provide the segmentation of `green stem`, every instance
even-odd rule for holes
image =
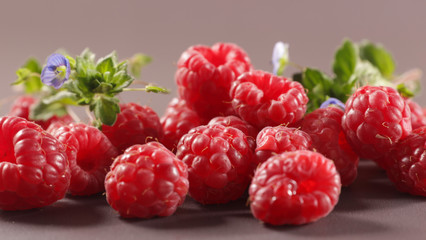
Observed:
[[[147,92],[162,93],[167,94],[171,92],[167,89],[155,86],[149,85],[148,85],[144,88],[123,88],[123,91],[143,91]]]

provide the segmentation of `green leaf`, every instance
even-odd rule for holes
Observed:
[[[393,87],[393,84],[383,77],[379,70],[369,62],[367,61],[360,61],[357,65],[353,75],[353,81],[356,81],[358,86],[363,86],[367,85],[374,86],[388,86]]]
[[[33,120],[47,120],[52,117],[55,116],[61,117],[67,114],[67,111],[65,105],[60,103],[55,102],[50,104],[46,104],[42,102],[44,101],[40,101],[34,105],[31,109],[30,113],[29,118]]]
[[[42,100],[43,103],[46,104],[60,103],[68,105],[77,105],[76,98],[76,94],[68,91],[60,91],[55,94],[44,98]]]
[[[380,45],[376,45],[370,42],[366,42],[362,44],[361,43],[359,50],[361,59],[364,60],[368,61],[380,71],[383,76],[387,78],[391,78],[394,72],[395,68],[395,63],[392,56],[384,47]]]
[[[24,64],[23,68],[27,68],[28,69],[32,72],[41,74],[42,68],[40,64],[37,59],[33,58],[29,58],[25,64]]]
[[[121,62],[117,65],[116,70],[117,72],[122,71],[123,71],[127,72],[128,64],[127,60]]]
[[[70,56],[69,55],[65,55],[65,56],[69,61],[71,69],[75,69],[76,65],[76,60]]]
[[[110,97],[103,95],[97,95],[90,106],[90,110],[93,111],[94,114],[97,120],[101,122],[106,125],[111,126],[115,123],[117,116],[117,115],[120,111],[120,108],[118,104],[118,99],[114,97]]]
[[[114,65],[114,61],[112,57],[113,56],[109,56],[101,59],[100,58],[96,66],[96,70],[102,74],[108,72],[114,73],[115,71]]]
[[[336,81],[340,83],[345,83],[349,81],[355,69],[357,62],[357,53],[356,49],[354,45],[351,41],[347,40],[346,40],[340,48],[336,51],[333,66],[333,72],[335,73],[336,77]]]
[[[31,70],[27,68],[21,68],[16,71],[17,79],[16,81],[11,84],[14,85],[24,84],[24,89],[26,94],[32,94],[40,91],[43,86],[43,85],[40,78],[40,74]]]
[[[67,81],[63,86],[63,88],[72,93],[75,94],[76,100],[77,103],[81,105],[89,104],[91,100],[93,97],[94,93],[89,90],[86,86],[79,81],[75,80],[73,81]]]
[[[331,89],[333,82],[327,75],[323,73],[318,70],[310,68],[307,68],[303,73],[302,78],[302,82],[303,86],[307,89],[307,95],[309,99],[308,108],[308,113],[318,108],[329,96],[331,92]]]
[[[81,52],[80,57],[90,62],[93,62],[94,64],[95,58],[95,54],[92,52],[91,52],[89,48],[85,48],[87,49],[84,49],[82,53]]]
[[[149,56],[139,53],[137,54],[136,54],[129,60],[130,70],[130,71],[134,77],[135,76],[136,78],[140,78],[141,73],[141,69],[152,61],[152,58]]]
[[[112,78],[111,83],[114,84],[113,92],[116,93],[120,92],[125,88],[129,86],[133,81],[134,79],[124,71],[123,70],[121,71],[116,72]]]
[[[93,90],[93,92],[98,93],[108,93],[113,89],[113,85],[109,83],[104,82],[100,82],[99,86]]]
[[[406,85],[402,83],[397,85],[397,90],[401,95],[402,96],[408,98],[410,98],[414,96],[415,94],[405,86]]]

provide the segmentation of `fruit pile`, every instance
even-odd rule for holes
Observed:
[[[201,204],[224,204],[248,195],[248,202],[254,217],[266,223],[274,225],[310,223],[328,215],[337,204],[342,186],[349,186],[356,180],[359,158],[372,160],[385,170],[398,190],[416,195],[426,196],[426,113],[412,98],[419,75],[414,71],[398,76],[394,75],[394,63],[391,56],[382,46],[367,42],[355,44],[347,40],[336,52],[333,68],[335,76],[331,77],[316,69],[304,67],[291,78],[282,77],[284,70],[289,63],[288,45],[278,42],[274,49],[272,61],[274,65],[273,73],[255,69],[245,51],[235,44],[217,43],[211,47],[199,45],[188,48],[179,58],[175,78],[179,95],[172,99],[161,118],[149,107],[133,103],[120,103],[116,95],[125,91],[141,90],[149,92],[163,93],[168,90],[148,83],[142,88],[128,88],[140,74],[140,68],[150,61],[149,57],[140,54],[119,63],[115,52],[95,62],[95,55],[87,49],[75,59],[66,54],[52,54],[43,69],[36,59],[30,59],[17,73],[18,79],[14,84],[22,86],[26,94],[15,101],[9,114],[0,118],[0,208],[4,210],[22,210],[47,206],[63,198],[66,194],[86,196],[105,192],[108,203],[124,218],[148,218],[172,215],[188,195]],[[86,106],[91,123],[79,121],[68,105]]]

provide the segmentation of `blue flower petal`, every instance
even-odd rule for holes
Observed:
[[[343,110],[345,110],[345,104],[344,104],[338,99],[334,98],[330,98],[328,99],[321,104],[320,108],[326,108],[331,105],[334,106],[341,108]]]
[[[64,56],[60,54],[55,53],[51,55],[50,55],[47,61],[47,66],[66,66],[68,61]]]
[[[63,84],[63,83],[69,79],[71,73],[71,69],[69,61],[67,58],[60,54],[53,54],[48,58],[46,66],[43,68],[41,76],[41,80],[44,84],[55,87],[56,89],[60,88]],[[60,75],[57,71],[59,67],[62,67],[65,66],[65,75]]]

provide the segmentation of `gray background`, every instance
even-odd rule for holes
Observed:
[[[43,60],[58,48],[64,48],[74,55],[89,47],[100,57],[116,49],[120,58],[127,58],[136,52],[142,52],[152,56],[155,61],[143,70],[142,80],[157,83],[172,90],[171,95],[160,95],[141,93],[127,93],[120,98],[125,101],[135,101],[152,106],[161,116],[168,102],[176,93],[174,78],[177,59],[186,48],[194,44],[212,44],[219,41],[235,42],[246,50],[256,68],[271,71],[270,58],[273,45],[279,39],[289,43],[291,60],[301,65],[316,67],[330,73],[334,51],[346,36],[356,42],[366,38],[384,44],[393,54],[397,62],[397,72],[401,73],[416,66],[426,72],[426,14],[426,2],[422,1],[199,1],[69,1],[0,1],[0,98],[8,98],[15,95],[8,85],[15,80],[15,70],[31,55]],[[13,213],[0,212],[0,239],[57,239],[74,237],[96,239],[146,239],[159,238],[186,239],[206,237],[216,237],[240,239],[315,238],[323,239],[336,238],[354,239],[363,238],[423,239],[426,233],[424,226],[426,204],[423,199],[398,193],[389,182],[382,171],[370,164],[361,164],[359,178],[354,185],[343,190],[339,204],[330,216],[315,223],[300,227],[287,227],[275,228],[264,226],[252,217],[242,201],[225,206],[202,207],[190,200],[171,218],[140,221],[129,221],[121,219],[105,202],[102,196],[87,198],[68,198],[43,209]],[[8,111],[11,102],[5,102],[0,110],[3,114]],[[425,106],[426,95],[415,98]]]
[[[194,0],[178,1],[90,1],[86,0],[62,1],[12,1],[0,0],[0,66],[1,80],[0,95],[5,97],[13,95],[8,85],[15,80],[15,72],[29,56],[34,56],[43,61],[53,52],[59,48],[64,48],[73,55],[79,54],[85,47],[89,47],[99,56],[103,56],[116,49],[121,59],[131,57],[133,53],[142,52],[153,57],[154,61],[143,70],[142,79],[148,82],[155,82],[174,91],[168,96],[142,93],[144,92],[122,94],[123,101],[135,101],[152,106],[161,116],[168,102],[176,93],[174,78],[176,63],[181,53],[191,45],[198,44],[211,45],[219,41],[236,43],[245,49],[256,68],[271,71],[270,59],[273,45],[276,41],[281,40],[290,43],[290,57],[292,61],[304,66],[316,67],[330,73],[334,51],[346,37],[356,41],[367,39],[382,43],[392,52],[397,62],[397,74],[416,67],[426,72],[426,18],[425,14],[426,2],[422,1],[293,1],[198,1]],[[423,93],[417,100],[424,102],[426,98]],[[9,109],[7,104],[2,108],[2,112]],[[289,76],[294,69],[289,68],[287,72]]]

